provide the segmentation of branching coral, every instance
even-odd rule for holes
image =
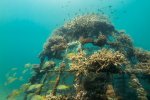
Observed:
[[[103,49],[101,50],[97,52],[96,52],[90,56],[88,57],[86,57],[85,53],[82,52],[78,52],[80,53],[76,55],[71,57],[72,62],[71,65],[71,70],[77,70],[78,75],[79,73],[83,73],[87,74],[87,72],[108,72],[117,73],[123,71],[121,70],[121,66],[122,66],[127,63],[127,61],[123,54],[119,53],[121,52],[116,51],[116,52],[112,50]]]
[[[24,100],[28,100],[28,98],[40,98],[48,100],[107,100],[118,99],[118,96],[124,99],[129,99],[128,93],[121,89],[126,88],[125,85],[119,87],[118,79],[122,79],[121,84],[127,84],[126,78],[130,78],[127,76],[130,76],[131,85],[130,86],[134,88],[134,91],[139,100],[146,100],[146,92],[140,83],[138,79],[135,75],[148,76],[149,79],[150,73],[150,52],[143,50],[134,48],[131,38],[123,32],[115,30],[114,26],[109,22],[108,18],[102,15],[96,14],[88,14],[86,15],[78,16],[66,23],[61,27],[55,30],[45,44],[43,50],[39,55],[40,59],[40,64],[35,64],[32,68],[35,72],[33,76],[29,80],[30,85],[24,90],[26,94]],[[18,96],[20,92],[14,91],[12,95],[8,95],[11,97]],[[69,89],[69,92],[67,91],[64,93],[61,92],[62,89]],[[117,88],[119,92],[123,92],[122,94],[116,93]],[[127,93],[126,94],[122,96],[123,93]],[[72,88],[69,88],[70,84]]]
[[[148,63],[139,63],[135,65],[134,64],[134,68],[128,68],[124,71],[127,73],[141,74],[144,75],[150,75],[150,61],[146,62]]]
[[[120,32],[120,34],[116,37],[117,41],[119,41],[121,44],[126,46],[129,47],[133,45],[132,43],[132,39],[127,35],[126,36],[125,32]]]
[[[80,51],[78,54],[74,55],[71,56],[70,59],[72,62],[70,65],[71,66],[70,70],[77,71],[76,76],[79,76],[81,74],[86,74],[87,72],[87,67],[86,69],[87,65],[88,62],[87,61],[86,55],[84,51]]]
[[[40,53],[39,57],[40,57],[42,63],[45,59],[45,57],[48,57],[49,59],[53,57],[54,56],[57,58],[61,58],[60,55],[61,55],[61,51],[65,50],[67,47],[67,42],[64,38],[64,37],[57,35],[53,35],[52,37],[48,39],[48,40],[44,45],[44,50]]]
[[[66,47],[66,41],[63,37],[58,35],[54,35],[53,37],[49,39],[47,43],[45,44],[44,49],[49,51],[53,51],[51,52],[59,50],[64,50]]]
[[[88,70],[92,70],[97,72],[102,71],[110,72],[114,73],[117,72],[121,72],[121,66],[122,66],[127,63],[126,60],[125,56],[121,53],[118,51],[116,51],[116,52],[112,50],[103,49],[99,51],[90,56],[89,61],[89,66],[92,66],[88,68],[90,69]]]
[[[100,34],[98,33],[101,32],[105,34],[111,34],[112,31],[115,31],[113,25],[111,24],[106,16],[95,14],[86,14],[88,15],[84,15],[76,17],[69,22],[67,23],[62,27],[58,30],[57,30],[53,33],[56,34],[63,35],[68,41],[72,40],[76,40],[80,38],[80,36],[83,36],[85,38],[97,36],[96,37]]]
[[[71,29],[77,26],[78,25],[84,28],[86,26],[88,28],[91,26],[89,25],[94,25],[94,22],[100,22],[98,21],[104,22],[104,23],[108,21],[109,20],[105,18],[107,17],[102,16],[98,16],[95,14],[91,14],[87,15],[79,16],[75,18],[68,23],[67,23],[63,26],[66,28],[70,28]]]
[[[150,52],[142,49],[136,49],[135,48],[134,53],[137,58],[139,62],[143,62],[144,63],[149,61],[150,59]]]
[[[119,51],[124,54],[127,58],[131,60],[130,58],[134,57],[134,51],[132,39],[126,34],[124,33],[126,32],[116,32],[118,33],[113,33],[111,37],[110,35],[110,37],[107,41],[107,45],[111,48],[113,48]]]

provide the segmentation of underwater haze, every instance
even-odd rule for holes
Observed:
[[[106,15],[111,21],[117,30],[125,30],[128,35],[132,38],[135,46],[140,47],[147,50],[150,50],[150,11],[149,13],[150,7],[150,0],[0,0],[0,75],[0,100],[7,100],[7,96],[9,95],[11,91],[17,88],[22,84],[28,81],[30,74],[26,73],[24,79],[20,78],[16,80],[11,84],[5,82],[12,76],[8,77],[8,73],[12,73],[11,70],[16,70],[18,71],[10,75],[18,76],[22,75],[21,71],[25,72],[24,69],[25,64],[31,64],[29,63],[35,64],[40,63],[38,56],[43,49],[43,45],[54,30],[73,18],[73,17],[90,13],[98,13]]]

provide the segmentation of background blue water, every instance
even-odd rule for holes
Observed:
[[[24,64],[29,63],[27,62],[34,63],[39,63],[37,56],[42,49],[44,43],[50,34],[56,27],[60,26],[67,20],[68,20],[77,14],[83,14],[89,12],[99,12],[99,9],[103,11],[107,15],[108,15],[117,29],[123,29],[133,38],[135,46],[141,47],[145,49],[150,50],[150,15],[149,11],[150,7],[150,0],[0,0],[0,100],[5,100],[5,96],[10,92],[10,90],[18,87],[19,83],[5,87],[4,84],[5,80],[5,74],[13,67],[18,67],[19,69],[23,69]]]

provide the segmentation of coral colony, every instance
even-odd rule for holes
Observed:
[[[42,51],[39,56],[41,63],[33,66],[32,68],[35,73],[30,79],[28,83],[24,84],[18,89],[13,91],[7,98],[11,100],[22,93],[24,93],[24,100],[128,100],[146,100],[150,99],[150,86],[143,87],[142,82],[146,81],[148,85],[150,81],[150,52],[143,50],[144,49],[135,48],[130,37],[123,31],[117,31],[115,28],[107,18],[106,16],[97,14],[88,14],[86,15],[78,16],[66,23],[61,27],[55,30],[49,38],[44,45],[43,51]]]

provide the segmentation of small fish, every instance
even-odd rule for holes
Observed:
[[[57,89],[60,90],[66,90],[70,88],[70,86],[66,85],[58,85]]]
[[[11,76],[15,77],[17,73],[16,72]]]
[[[53,90],[49,90],[48,89],[47,94],[50,94],[52,91]]]
[[[13,68],[10,70],[14,71],[18,70],[18,68]]]
[[[7,99],[10,100],[15,100],[17,96],[18,96],[22,93],[18,90],[13,90],[13,92],[7,96]]]
[[[54,80],[49,81],[50,84],[56,83],[56,81]]]
[[[27,63],[27,65],[26,63],[24,67],[27,68],[29,68],[33,65],[29,63]]]
[[[8,78],[4,85],[5,85],[5,86],[10,84],[17,80],[19,78],[13,77],[8,77]]]
[[[23,79],[23,77],[21,76],[17,79],[20,81],[24,80]]]
[[[36,90],[38,90],[44,85],[42,84],[33,84],[35,85],[30,85],[28,89],[27,88],[27,92],[32,92]]]
[[[71,1],[67,1],[67,3],[71,3]]]
[[[33,95],[31,98],[31,100],[46,100],[46,97],[45,96],[37,95]]]
[[[36,72],[32,71],[28,74],[34,75],[35,73]]]
[[[97,11],[101,11],[101,9],[97,9]]]
[[[76,15],[78,15],[77,11],[75,14]]]
[[[107,6],[110,8],[112,8],[112,5]]]
[[[22,74],[24,74],[29,70],[27,69],[26,69],[22,71]]]
[[[31,84],[32,83],[25,83],[27,84],[23,84],[20,88],[20,91],[24,92],[25,91],[28,89]]]

